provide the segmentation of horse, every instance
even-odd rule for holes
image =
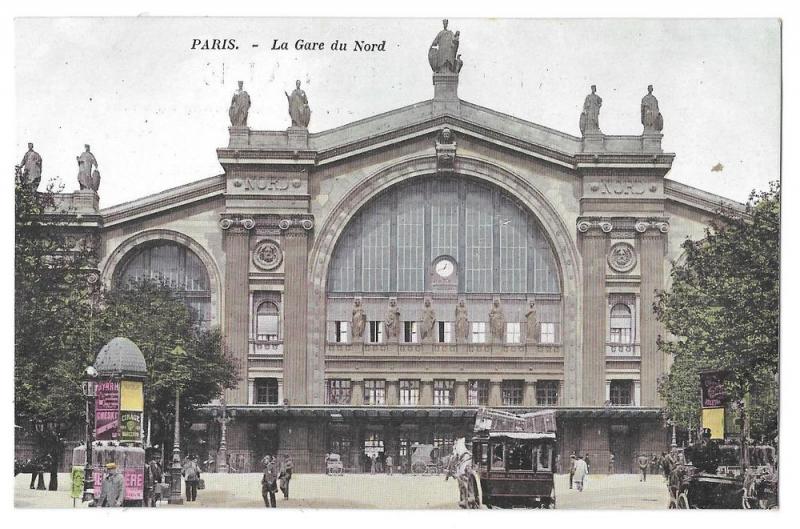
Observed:
[[[442,462],[446,473],[445,481],[454,476],[457,481],[459,488],[459,507],[472,509],[476,508],[480,508],[481,502],[480,484],[478,479],[475,475],[472,466],[472,453],[466,448],[465,439],[464,437],[456,439],[451,454],[442,458]]]

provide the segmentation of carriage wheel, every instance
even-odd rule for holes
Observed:
[[[690,506],[687,492],[683,492],[678,495],[676,502],[677,509],[690,509]]]
[[[414,462],[416,463],[412,463],[411,469],[412,473],[417,474],[424,474],[426,471],[426,466],[424,463],[418,462]]]

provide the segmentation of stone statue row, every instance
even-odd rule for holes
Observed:
[[[599,114],[602,103],[602,99],[596,92],[596,85],[592,85],[590,94],[586,96],[579,122],[579,127],[582,135],[602,134],[599,125]],[[659,110],[657,98],[653,94],[653,86],[649,85],[647,89],[648,93],[642,98],[640,108],[640,117],[643,128],[643,134],[655,134],[660,132],[663,128],[663,118]]]
[[[295,90],[290,94],[285,92],[287,98],[289,115],[291,119],[291,127],[307,128],[310,121],[311,112],[306,94],[301,88],[301,81],[297,79]],[[247,127],[247,121],[249,112],[251,105],[251,100],[249,95],[243,88],[243,81],[238,81],[238,89],[234,92],[229,109],[229,116],[232,127]]]
[[[504,343],[507,321],[500,300],[494,300],[492,307],[488,315],[491,343]],[[455,341],[460,344],[469,342],[470,331],[471,327],[465,300],[460,299],[455,308],[454,320]],[[430,298],[425,298],[422,319],[419,330],[421,342],[435,342],[437,317]],[[399,309],[395,298],[391,298],[384,322],[385,341],[390,342],[397,341],[400,335],[401,322]],[[355,298],[352,311],[351,330],[353,341],[359,341],[363,338],[367,322],[367,316],[360,298]],[[538,322],[535,301],[530,300],[525,315],[526,331],[525,338],[527,343],[535,343],[538,332]]]
[[[85,151],[76,157],[78,168],[78,173],[77,177],[80,190],[91,190],[95,192],[99,192],[100,180],[100,176],[98,163],[95,157],[90,150],[90,145],[86,144]],[[21,185],[36,190],[41,182],[42,172],[42,158],[40,154],[35,151],[33,143],[28,143],[28,150],[23,157],[21,163],[17,166]]]

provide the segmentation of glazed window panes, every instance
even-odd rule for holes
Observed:
[[[610,396],[611,404],[617,406],[628,406],[633,405],[633,392],[632,388],[633,384],[631,380],[612,380],[610,383]]]
[[[461,179],[418,180],[394,186],[368,204],[350,221],[337,241],[329,271],[328,288],[330,292],[422,292],[427,288],[426,279],[432,260],[443,255],[453,257],[458,264],[460,290],[467,293],[559,293],[559,278],[553,251],[534,214],[519,205],[515,199],[499,189]],[[430,219],[430,226],[425,225],[426,219]]]
[[[433,388],[433,404],[436,406],[448,406],[453,405],[453,392],[454,380],[436,379],[435,378]]]
[[[472,322],[471,327],[472,343],[486,343],[486,322]]]
[[[272,302],[265,302],[260,304],[257,310],[256,329],[256,339],[263,341],[278,341],[278,307]]]
[[[632,318],[630,309],[626,304],[618,303],[612,307],[610,318],[610,341],[613,343],[631,343],[632,339]]]
[[[552,470],[552,446],[548,445],[540,445],[536,450],[538,457],[538,461],[537,470],[542,471],[548,471]]]
[[[369,321],[369,333],[370,343],[383,343],[383,330],[384,322],[380,321]]]
[[[508,322],[506,325],[506,343],[515,344],[520,343],[521,339],[521,324],[518,322]]]
[[[443,343],[451,343],[453,340],[453,322],[439,321],[438,324],[438,342]]]
[[[413,188],[397,197],[397,291],[417,292],[424,289],[424,246],[424,220],[425,198],[421,189]]]
[[[519,380],[513,380],[509,381],[504,381],[501,386],[502,406],[518,406],[522,405],[523,387],[523,381]]]
[[[547,344],[551,343],[555,343],[555,323],[542,322],[540,325],[540,343]]]
[[[556,380],[540,380],[536,382],[536,402],[537,406],[552,406],[558,404],[558,394],[560,383]]]
[[[433,432],[433,440],[432,444],[439,449],[439,453],[443,455],[449,455],[452,451],[455,439],[453,432]]]
[[[115,283],[123,288],[135,288],[137,283],[144,281],[154,281],[161,282],[173,289],[176,295],[186,304],[193,322],[199,326],[209,327],[211,319],[211,293],[208,273],[203,263],[196,254],[184,246],[170,241],[156,241],[140,245],[126,255],[125,259],[119,268],[120,272]]]
[[[364,439],[364,452],[367,454],[378,453],[384,451],[384,441],[383,436],[381,432],[368,432]]]
[[[404,321],[404,342],[409,343],[418,343],[418,336],[417,329],[418,327],[417,322],[411,321]]]
[[[491,450],[491,470],[505,470],[504,448],[504,444],[493,444]]]
[[[534,470],[534,449],[529,441],[523,440],[521,441],[510,441],[507,446],[507,461],[508,463],[507,470],[511,471],[516,470],[523,470],[530,471]]]
[[[500,292],[526,292],[528,220],[517,203],[503,197],[501,201],[501,207],[498,230],[500,237]]]
[[[470,380],[468,383],[468,406],[488,406],[489,380]]]
[[[345,321],[335,321],[335,341],[338,343],[348,343],[349,339],[349,327],[350,323]]]
[[[419,380],[399,380],[400,392],[400,406],[415,406],[419,404],[419,398],[420,384]]]
[[[256,378],[254,382],[255,404],[259,404],[278,405],[278,386],[277,379],[273,378]]]
[[[351,398],[351,383],[349,379],[328,379],[326,382],[327,389],[326,394],[327,400],[327,404],[334,404],[343,405],[350,404]]]
[[[366,379],[364,382],[364,405],[385,405],[385,380],[371,379]]]

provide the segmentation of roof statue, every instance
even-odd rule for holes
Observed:
[[[659,110],[657,98],[652,94],[653,90],[653,86],[648,84],[648,94],[644,96],[641,102],[641,121],[644,127],[643,133],[659,133],[663,128],[663,118]]]
[[[428,54],[428,59],[431,67],[434,73],[458,73],[463,65],[458,52],[460,32],[456,30],[455,34],[448,29],[448,19],[443,19],[443,28],[437,35],[430,46]]]
[[[247,127],[247,121],[249,109],[251,105],[250,95],[243,89],[243,81],[238,81],[238,89],[234,92],[229,110],[229,115],[232,127]]]
[[[21,176],[20,183],[25,186],[29,186],[33,190],[37,189],[41,180],[42,170],[42,158],[34,149],[34,143],[28,143],[28,150],[25,154],[19,166],[21,169]]]
[[[307,128],[310,120],[310,116],[311,112],[306,94],[300,87],[301,81],[297,80],[295,89],[291,95],[286,92],[289,108],[289,114],[291,118],[293,127]]]
[[[93,178],[93,169],[99,169],[98,161],[90,151],[90,145],[86,144],[85,147],[85,152],[76,157],[79,168],[78,177],[78,182],[81,190],[92,190],[96,192],[94,179]],[[99,172],[96,181],[98,188],[99,186]]]
[[[580,117],[579,125],[582,135],[593,134],[600,134],[602,133],[599,127],[599,113],[602,102],[602,98],[596,94],[596,85],[592,85],[590,94],[586,96],[584,103],[583,110]]]

